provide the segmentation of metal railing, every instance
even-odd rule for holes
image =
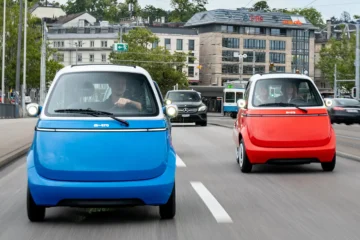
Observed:
[[[0,119],[16,118],[16,109],[14,104],[0,104]]]

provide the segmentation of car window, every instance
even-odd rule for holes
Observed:
[[[275,103],[285,103],[295,104],[299,106],[323,106],[323,101],[321,96],[312,82],[306,79],[294,79],[281,78],[277,79],[268,79],[258,80],[255,85],[254,92],[252,99],[252,105],[256,107],[272,107],[276,105]]]
[[[129,116],[133,117],[140,116],[154,116],[158,115],[159,111],[155,96],[148,79],[144,75],[135,73],[109,72],[83,72],[79,73],[68,73],[60,76],[51,92],[45,108],[45,114],[49,116],[66,117],[87,117],[83,114],[73,113],[58,113],[54,110],[61,109],[85,109],[90,108],[94,110],[110,112],[117,116]],[[132,103],[136,102],[141,104],[142,108],[140,111],[135,104],[128,104],[123,108],[118,107],[113,103],[121,98],[131,100]]]
[[[167,98],[171,100],[173,102],[188,102],[197,101],[195,102],[201,101],[200,95],[196,92],[195,91],[193,92],[169,92]]]

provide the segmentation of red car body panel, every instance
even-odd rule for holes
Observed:
[[[290,109],[286,108],[280,109],[240,109],[235,123],[233,137],[238,148],[241,137],[244,141],[246,150],[250,163],[255,164],[264,164],[273,159],[316,159],[321,162],[331,162],[336,152],[336,137],[326,108],[318,107],[320,108],[307,108],[308,112],[306,113],[298,109]]]

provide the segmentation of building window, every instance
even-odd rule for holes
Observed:
[[[194,77],[194,67],[193,66],[189,66],[188,69],[188,77]]]
[[[237,26],[226,25],[222,25],[221,28],[221,32],[228,33],[239,33],[239,27]]]
[[[266,32],[265,28],[253,27],[245,27],[245,34],[250,35],[265,35],[266,33]]]
[[[58,61],[58,56],[55,52],[53,55],[53,59],[54,61]]]
[[[239,74],[239,64],[222,64],[222,73],[225,74],[232,75]]]
[[[57,61],[60,62],[64,62],[64,53],[58,53],[57,56]]]
[[[94,62],[94,54],[90,54],[90,62]]]
[[[265,63],[266,53],[264,52],[255,52],[255,62],[258,63]],[[244,58],[243,61],[246,62],[253,62],[253,52],[247,51],[249,52],[244,52],[244,54],[247,54],[247,58]]]
[[[276,70],[274,71],[278,72],[285,73],[285,66],[275,66]]]
[[[188,50],[193,50],[191,51],[195,50],[195,40],[189,40],[188,45]]]
[[[285,50],[286,48],[286,43],[285,41],[271,40],[270,41],[270,50]]]
[[[183,50],[183,40],[181,39],[177,39],[176,50],[181,50],[179,51]]]
[[[82,62],[82,54],[80,52],[77,57],[77,61],[80,62]]]
[[[176,69],[178,72],[182,72],[182,67],[183,66],[179,65],[177,67],[176,65]]]
[[[171,50],[171,39],[165,39],[165,47],[167,50]]]
[[[195,53],[189,53],[190,56],[188,58],[188,63],[190,64],[194,64],[195,59],[194,54]]]
[[[285,62],[286,57],[285,53],[270,53],[270,62],[277,63],[279,63],[284,64]]]
[[[91,41],[90,43],[90,47],[94,47],[95,46],[94,41]]]
[[[156,41],[152,43],[152,48],[157,48],[159,43],[160,42]]]
[[[107,47],[107,41],[101,41],[101,47]]]
[[[244,39],[244,48],[247,49],[265,49],[266,47],[266,40],[249,39]]]
[[[102,62],[106,62],[106,54],[102,54]]]
[[[270,35],[275,36],[286,36],[286,29],[277,29],[273,28],[271,29],[270,30]]]
[[[77,45],[79,46],[77,47],[82,47],[83,45],[83,43],[80,39],[80,41],[78,41]]]
[[[239,57],[234,57],[234,54],[239,52],[237,51],[222,51],[222,61],[227,62],[239,62]]]
[[[222,41],[222,47],[231,48],[236,48],[238,49],[240,45],[240,39],[238,38],[223,38]]]
[[[246,75],[252,75],[253,73],[253,66],[249,65],[245,65],[244,67],[243,65],[243,74]],[[255,74],[260,73],[264,73],[265,71],[265,66],[255,66]]]

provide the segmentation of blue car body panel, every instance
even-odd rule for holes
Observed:
[[[238,112],[238,107],[236,106],[224,106],[224,112]]]

